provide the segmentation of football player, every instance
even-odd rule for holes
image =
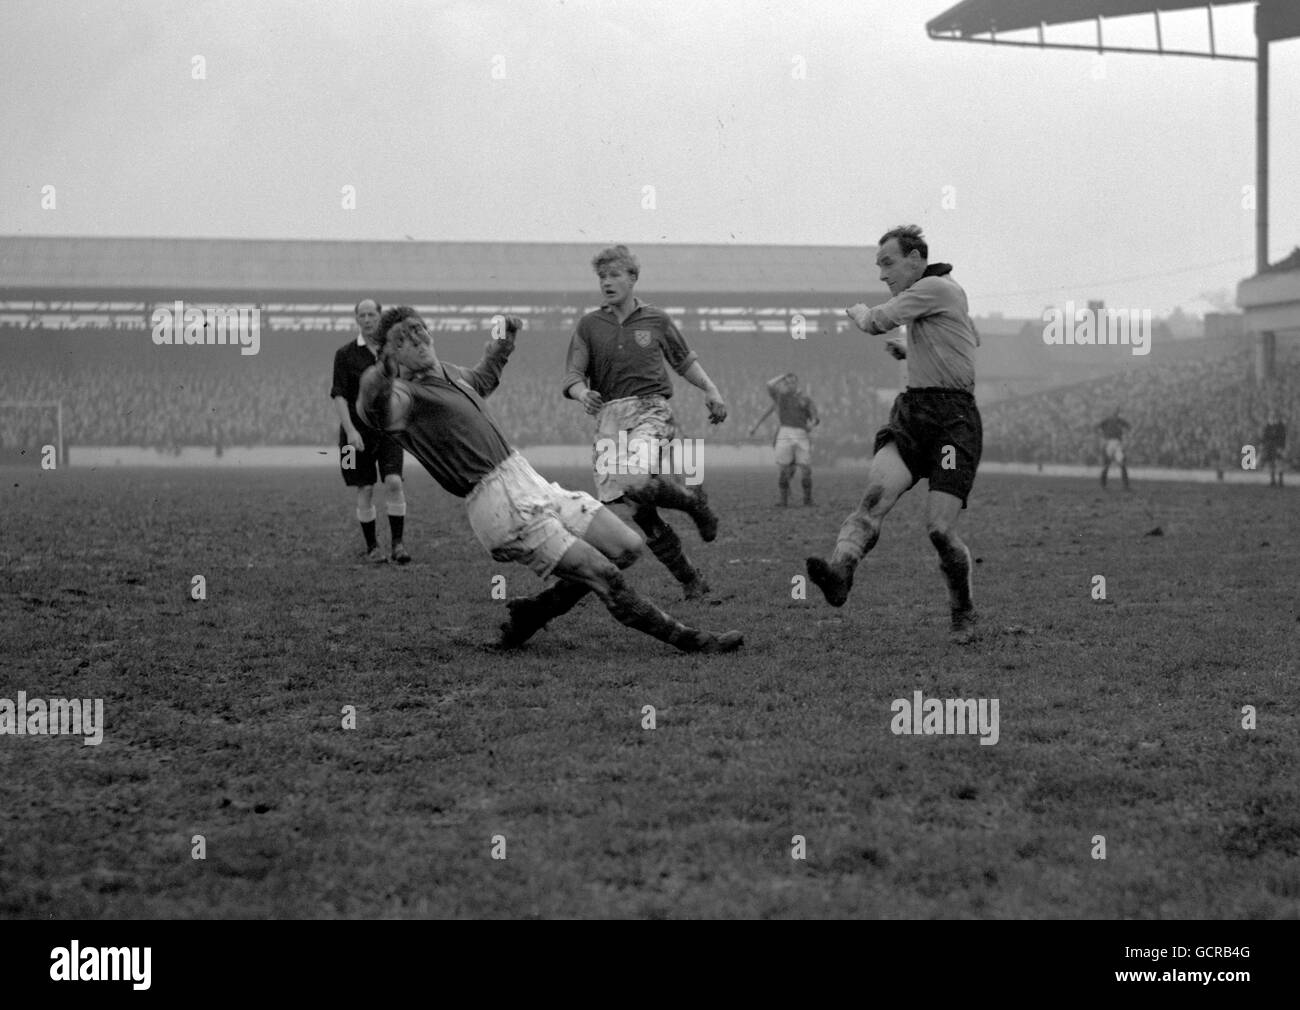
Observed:
[[[788,507],[790,486],[790,481],[797,467],[800,471],[804,506],[813,506],[810,430],[821,422],[810,396],[801,392],[797,376],[793,372],[768,380],[765,387],[774,402],[750,430],[751,437],[773,411],[777,411],[779,425],[774,441],[775,462],[779,469],[778,480],[781,507]]]
[[[669,444],[678,431],[669,402],[674,389],[664,361],[689,382],[704,391],[711,424],[724,422],[728,407],[669,315],[635,297],[633,290],[639,278],[639,262],[625,245],[604,248],[592,261],[605,305],[580,319],[567,352],[564,396],[578,401],[596,420],[597,458],[602,444],[621,446],[617,458],[596,467],[595,483],[601,503],[625,502],[633,507],[632,520],[640,527],[652,552],[684,588],[685,599],[697,599],[710,590],[702,574],[686,557],[679,536],[658,512],[660,508],[683,511],[692,518],[703,541],[716,539],[718,522],[702,486],[688,487],[678,471],[680,467],[667,452],[653,460],[637,446]]]
[[[883,520],[900,497],[923,478],[928,478],[927,530],[948,587],[951,615],[950,635],[954,643],[967,644],[976,637],[976,613],[972,599],[972,554],[953,529],[961,510],[965,510],[982,450],[982,421],[974,399],[974,350],[980,339],[969,316],[965,291],[950,277],[951,265],[928,262],[928,246],[918,225],[895,227],[880,238],[876,262],[892,297],[879,307],[856,304],[845,311],[862,332],[882,335],[907,325],[907,346],[894,338],[886,342],[891,355],[908,360],[907,389],[895,399],[887,424],[877,432],[864,495],[858,508],[844,520],[831,559],[807,558],[808,575],[833,606],[842,606],[848,598],[856,566],[877,542]]]
[[[1123,444],[1125,433],[1131,426],[1128,422],[1120,417],[1118,406],[1112,414],[1104,419],[1097,426],[1103,437],[1103,465],[1099,481],[1104,489],[1107,485],[1108,472],[1112,462],[1119,466],[1124,490],[1131,490]]]
[[[502,626],[502,647],[518,647],[555,617],[565,613],[592,591],[618,621],[687,652],[726,652],[738,648],[744,640],[738,631],[716,634],[683,625],[636,592],[621,573],[641,555],[642,539],[588,493],[570,491],[544,480],[508,442],[483,402],[496,387],[523,323],[515,316],[506,317],[502,340],[490,340],[483,361],[473,369],[440,362],[426,324],[411,306],[404,306],[384,311],[375,338],[381,360],[363,375],[356,411],[365,422],[392,435],[447,492],[466,499],[470,525],[479,541],[495,560],[523,563],[544,579],[555,574],[560,581],[532,597],[508,601],[509,618]]]

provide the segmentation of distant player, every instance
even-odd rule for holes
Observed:
[[[1101,487],[1106,488],[1108,473],[1111,463],[1117,464],[1120,469],[1124,490],[1131,490],[1124,451],[1123,440],[1131,425],[1119,416],[1119,408],[1117,406],[1114,412],[1096,426],[1104,438],[1103,451],[1103,465],[1100,477]]]
[[[687,652],[726,652],[738,648],[744,640],[736,630],[719,635],[682,625],[639,594],[625,581],[622,571],[641,555],[642,539],[590,495],[547,482],[510,446],[483,401],[497,386],[522,324],[518,317],[506,317],[504,339],[490,340],[484,359],[473,369],[440,362],[425,323],[412,307],[404,306],[384,311],[374,339],[381,359],[364,374],[356,410],[369,425],[392,434],[448,493],[466,499],[470,527],[493,559],[524,564],[544,579],[554,574],[560,581],[532,597],[508,600],[509,619],[502,625],[502,647],[516,647],[593,591],[618,621]]]
[[[1270,410],[1269,422],[1264,428],[1261,440],[1262,461],[1268,464],[1270,481],[1270,486],[1283,487],[1283,473],[1285,468],[1286,424],[1281,420],[1277,409]]]
[[[775,462],[779,469],[778,480],[781,507],[788,507],[790,483],[797,467],[800,471],[804,506],[812,506],[811,429],[821,422],[810,397],[801,391],[797,377],[793,372],[768,380],[765,387],[774,402],[748,433],[752,436],[773,411],[777,412],[779,425],[774,441]]]
[[[974,350],[980,342],[969,315],[966,293],[950,276],[950,264],[928,264],[928,247],[917,225],[894,228],[880,238],[876,262],[892,297],[879,307],[856,304],[846,311],[861,331],[882,335],[907,324],[909,349],[896,336],[885,342],[894,356],[908,361],[907,389],[895,399],[887,425],[877,432],[863,500],[843,523],[830,562],[814,556],[806,559],[809,576],[833,606],[842,606],[848,598],[857,564],[877,543],[883,520],[904,492],[928,477],[927,528],[949,590],[952,641],[963,644],[974,640],[977,614],[973,605],[971,553],[953,530],[961,509],[965,509],[982,451],[982,421],[974,399]]]
[[[381,306],[374,299],[362,299],[353,309],[359,330],[358,336],[335,353],[330,395],[340,422],[339,437],[341,474],[347,486],[356,488],[356,515],[365,540],[367,561],[383,564],[390,559],[399,564],[409,563],[411,558],[403,544],[406,505],[402,475],[404,451],[395,440],[381,432],[368,427],[357,415],[354,407],[362,374],[376,362],[378,350],[374,338],[379,325]],[[381,479],[384,486],[391,541],[391,553],[386,556],[378,545],[376,534],[377,511],[373,501],[373,486]]]
[[[721,423],[727,417],[727,405],[670,317],[661,310],[642,302],[632,294],[639,277],[639,261],[624,245],[605,248],[593,260],[605,305],[581,318],[571,340],[567,356],[564,395],[581,403],[596,420],[596,443],[627,445],[630,451],[602,461],[597,448],[595,484],[601,503],[627,502],[633,509],[632,519],[642,529],[648,547],[683,587],[686,600],[703,597],[710,589],[701,572],[687,559],[676,531],[659,515],[659,508],[683,511],[694,521],[703,542],[716,539],[718,522],[702,486],[688,487],[668,452],[653,461],[636,446],[660,445],[680,435],[669,403],[674,388],[664,362],[704,393],[711,423]]]

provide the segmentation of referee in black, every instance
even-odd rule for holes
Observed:
[[[362,374],[378,360],[375,340],[382,308],[375,299],[362,299],[353,309],[360,333],[335,353],[330,395],[339,421],[340,468],[345,484],[357,489],[356,512],[366,543],[366,560],[376,563],[410,563],[411,557],[403,545],[404,522],[406,511],[402,473],[404,453],[402,447],[390,436],[365,425],[356,414],[355,405]],[[391,540],[391,552],[386,556],[378,544],[376,534],[377,511],[373,499],[374,485],[380,480],[384,485]]]
[[[883,520],[900,496],[923,478],[928,478],[927,530],[948,587],[951,612],[951,640],[961,645],[976,638],[976,613],[972,602],[971,553],[953,529],[970,493],[982,451],[982,423],[974,397],[974,352],[980,338],[969,316],[966,292],[950,277],[951,265],[928,262],[928,247],[917,225],[894,228],[880,238],[876,262],[892,297],[881,306],[854,305],[846,311],[861,331],[882,335],[905,325],[909,328],[907,344],[895,337],[885,341],[892,355],[908,361],[908,388],[896,398],[887,425],[877,432],[864,496],[858,508],[845,519],[829,562],[817,557],[807,558],[808,575],[833,606],[842,606],[849,596],[855,568],[877,542]]]

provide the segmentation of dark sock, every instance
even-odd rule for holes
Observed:
[[[512,620],[518,615],[522,616],[528,624],[536,628],[541,628],[551,620],[568,612],[591,591],[586,585],[562,579],[531,597],[518,601],[511,610]]]
[[[653,554],[669,571],[678,582],[684,585],[692,581],[696,576],[696,571],[684,554],[680,539],[674,530],[652,509],[638,508],[633,515],[633,520],[643,531],[647,545]]]
[[[660,477],[652,477],[650,481],[637,495],[636,500],[642,503],[684,511],[690,513],[696,508],[698,500],[693,492],[684,485],[673,481],[667,481]]]
[[[697,651],[709,637],[706,633],[691,628],[676,621],[625,583],[620,575],[610,580],[612,593],[606,608],[620,623],[656,638],[684,651]]]
[[[804,499],[806,503],[811,501],[812,489],[812,479],[810,473],[805,473],[801,481]]]
[[[376,533],[376,520],[360,523],[368,550],[372,550],[377,546]]]
[[[394,545],[402,542],[404,531],[404,516],[399,516],[389,515],[388,519],[390,527],[391,540]]]

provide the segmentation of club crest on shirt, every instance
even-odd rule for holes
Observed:
[[[653,340],[653,336],[652,331],[648,330],[639,329],[634,331],[634,338],[637,345],[642,348],[648,348],[651,344]]]

